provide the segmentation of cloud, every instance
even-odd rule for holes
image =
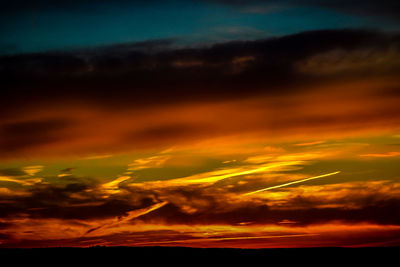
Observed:
[[[114,155],[108,154],[104,154],[106,155],[98,155],[88,156],[83,159],[92,160],[103,159],[112,157]],[[67,170],[70,171],[72,170]]]
[[[326,143],[326,141],[320,140],[318,141],[314,141],[310,142],[302,143],[295,144],[295,146],[310,146],[322,144]]]
[[[218,236],[210,236],[210,242],[215,238],[235,240],[240,237],[294,235],[307,233],[320,234],[309,230],[313,227],[327,227],[332,224],[339,228],[348,225],[372,225],[390,227],[400,224],[393,212],[400,209],[399,188],[398,184],[391,181],[348,182],[318,185],[305,183],[300,184],[290,183],[308,176],[298,174],[294,174],[283,168],[260,171],[256,169],[247,170],[246,165],[197,174],[182,178],[159,181],[129,182],[123,176],[105,183],[95,180],[72,176],[57,184],[49,184],[50,178],[44,176],[44,182],[30,185],[22,194],[16,194],[14,190],[0,196],[0,222],[7,222],[5,231],[28,242],[29,238],[56,239],[65,234],[70,242],[78,240],[86,233],[90,236],[104,238],[111,234],[125,233],[134,235],[140,229],[150,229],[155,230],[161,228],[174,229],[178,226],[197,229],[201,227],[211,229],[228,228]],[[275,187],[270,190],[243,197],[243,193],[256,189],[290,182],[286,187]],[[275,232],[263,233],[257,227],[265,229],[270,225]],[[265,163],[243,163],[254,166],[263,167]],[[155,242],[159,239],[149,238],[142,242]],[[205,233],[204,229],[196,233],[196,237]],[[283,155],[277,154],[273,160],[280,159]],[[185,233],[183,239],[193,239]],[[60,236],[60,228],[67,230]],[[241,235],[235,236],[234,227]],[[297,164],[292,154],[292,164]],[[288,225],[282,222],[293,222]],[[281,227],[282,232],[276,230]]]
[[[144,144],[148,146],[156,146],[160,143],[174,144],[172,142],[179,142],[182,138],[186,138],[191,136],[196,138],[196,135],[202,134],[202,131],[207,131],[201,125],[179,124],[175,124],[171,123],[166,125],[158,125],[154,127],[148,127],[144,126],[142,130],[136,130],[132,133],[127,133],[126,140],[131,143]]]
[[[223,224],[238,225],[243,222],[250,222],[254,225],[277,224],[284,220],[290,220],[296,222],[294,225],[299,226],[325,224],[336,221],[340,221],[350,223],[364,223],[368,222],[386,225],[397,225],[400,223],[398,219],[391,216],[391,211],[400,209],[398,198],[386,201],[378,202],[358,208],[311,208],[303,208],[299,209],[295,212],[289,209],[276,209],[265,204],[253,205],[249,204],[232,208],[223,210],[216,209],[215,211],[209,211],[201,210],[191,213],[183,211],[181,207],[175,205],[170,203],[151,214],[145,215],[140,220],[148,223],[157,221],[169,224],[204,225],[213,224]],[[303,205],[306,200],[302,200],[298,199]]]
[[[133,163],[128,164],[128,170],[131,171],[135,171],[150,168],[162,167],[165,163],[171,157],[168,155],[160,155],[156,156],[153,156],[145,158],[136,159]]]
[[[170,100],[176,101],[182,98],[186,101],[194,97],[210,97],[215,98],[219,96],[231,97],[247,94],[274,93],[284,90],[282,86],[303,78],[293,71],[293,65],[300,60],[334,49],[340,48],[346,51],[371,47],[384,51],[389,44],[396,43],[391,37],[375,32],[352,30],[332,30],[311,32],[278,38],[255,41],[225,43],[206,48],[190,48],[161,52],[151,55],[147,53],[110,47],[106,49],[100,48],[91,52],[80,51],[59,53],[50,53],[3,57],[0,61],[9,89],[3,92],[3,99],[19,95],[23,92],[31,97],[30,102],[36,103],[50,99],[63,101],[74,100],[78,97],[87,101],[107,101],[110,106],[115,98],[119,105],[146,104],[164,102]],[[254,58],[245,70],[238,74],[232,71],[234,59],[240,57]],[[195,72],[191,69],[173,67],[176,61],[193,61],[204,62]],[[107,99],[111,87],[119,92]],[[31,94],[33,87],[44,94]],[[249,85],[246,91],[242,90],[245,84]],[[10,103],[4,100],[4,105],[9,107]],[[58,88],[56,95],[52,88]],[[207,80],[207,87],[203,84]],[[45,80],[39,79],[45,76]]]
[[[120,152],[148,152],[123,164],[126,171],[105,181],[74,176],[70,170],[60,167],[69,177],[46,176],[46,169],[39,173],[37,166],[25,169],[4,168],[0,171],[4,183],[17,183],[18,187],[1,189],[0,216],[12,224],[16,235],[25,235],[30,228],[35,234],[67,221],[76,223],[70,228],[71,236],[81,236],[89,230],[95,236],[102,236],[133,228],[135,224],[169,226],[173,225],[196,226],[220,225],[234,227],[269,225],[279,226],[288,221],[285,229],[311,227],[339,222],[347,224],[399,225],[399,221],[389,213],[399,209],[398,187],[387,184],[370,184],[362,186],[348,183],[332,186],[315,187],[307,183],[299,184],[293,183],[318,175],[293,173],[313,161],[330,153],[289,153],[286,149],[313,149],[326,140],[369,133],[396,132],[399,124],[397,62],[399,44],[397,35],[361,30],[331,30],[310,32],[261,40],[223,43],[208,47],[177,48],[169,45],[133,44],[94,49],[1,57],[0,62],[3,82],[8,85],[1,98],[0,145],[3,159],[77,155],[83,159],[89,155],[116,155],[105,160],[117,160]],[[182,158],[207,152],[226,165],[178,175],[159,174],[151,179],[136,179],[140,172],[151,172],[172,163],[174,150]],[[281,139],[294,141],[299,145],[275,146],[274,142]],[[253,192],[267,187],[271,190],[243,197],[244,193]],[[261,143],[260,149],[247,148],[252,142]],[[161,155],[149,152],[175,148]],[[242,144],[238,150],[231,153],[233,144]],[[50,231],[46,237],[57,237],[56,231]],[[37,222],[37,226],[28,225],[26,221]],[[356,155],[372,154],[365,151]]]
[[[261,189],[251,192],[244,194],[245,195],[249,195],[254,194],[265,191],[270,190],[276,189],[282,187],[304,182],[310,180],[322,178],[340,173],[340,171],[339,171],[331,173],[320,175],[308,178],[303,179],[298,181],[294,181],[286,183],[279,185],[274,186]]]
[[[7,85],[0,99],[0,112],[6,120],[0,120],[0,146],[3,158],[27,155],[53,155],[63,151],[65,155],[77,153],[107,155],[116,152],[150,148],[163,149],[173,146],[217,138],[239,135],[262,135],[276,138],[290,134],[301,134],[306,129],[316,132],[335,133],[345,130],[349,131],[394,128],[398,123],[398,99],[389,95],[398,96],[397,62],[395,58],[400,58],[398,39],[395,35],[363,30],[325,30],[259,40],[230,42],[207,47],[158,49],[159,45],[151,43],[123,44],[104,48],[0,57],[0,63],[3,82]],[[330,63],[326,64],[324,58],[328,58]]]
[[[0,169],[0,176],[23,176],[27,174],[22,170],[19,168],[9,168],[5,169]]]
[[[0,125],[0,145],[1,155],[20,152],[30,148],[48,144],[60,140],[59,132],[67,127],[72,123],[68,120],[58,119],[49,119],[51,120],[35,121],[12,122]]]
[[[23,171],[30,176],[34,176],[37,173],[41,171],[42,171],[44,166],[39,165],[35,165],[33,166],[27,166],[23,168]]]
[[[246,26],[222,26],[209,29],[206,34],[193,34],[189,36],[189,41],[191,38],[191,41],[198,44],[217,43],[221,43],[234,40],[255,40],[265,38],[269,36],[269,32],[258,28]],[[240,12],[249,13],[254,13],[256,10],[249,11],[251,10],[243,10]]]
[[[105,223],[95,227],[88,230],[84,235],[87,235],[94,232],[95,231],[103,230],[105,228],[112,228],[117,227],[122,224],[129,221],[130,220],[134,219],[158,209],[166,205],[168,202],[164,201],[164,202],[157,203],[148,207],[131,211],[130,210],[126,216],[120,216],[110,222]]]
[[[263,7],[268,11],[269,11],[268,7],[272,9],[278,5],[295,8],[298,7],[319,7],[336,10],[351,14],[369,16],[378,16],[385,19],[389,18],[393,20],[398,20],[400,12],[400,7],[397,0],[385,0],[381,1],[373,0],[368,0],[364,1],[360,0],[353,1],[339,0],[329,0],[325,1],[311,0],[288,0],[284,1],[264,0],[209,0],[211,1],[240,8]]]
[[[381,158],[392,157],[400,156],[400,152],[388,152],[384,153],[375,153],[363,154],[359,156],[364,157]]]
[[[28,188],[23,191],[24,195],[19,192],[11,190],[8,194],[1,195],[0,204],[0,216],[3,218],[13,218],[26,217],[42,219],[46,218],[89,220],[113,218],[121,216],[125,216],[134,210],[139,210],[151,205],[155,204],[157,200],[151,198],[145,191],[141,192],[137,195],[131,194],[126,194],[127,191],[115,190],[120,182],[124,181],[125,177],[104,184],[100,184],[96,181],[92,179],[77,178],[73,176],[70,176],[60,184],[50,184],[47,182],[39,182],[35,184],[30,183]]]
[[[119,244],[129,235],[139,244],[162,244],[175,240],[180,244],[209,242],[241,245],[250,239],[254,246],[264,239],[284,238],[302,240],[311,234],[314,240],[330,231],[341,234],[343,244],[355,244],[347,237],[357,229],[362,232],[356,239],[380,242],[391,240],[388,233],[398,233],[399,219],[392,215],[400,209],[399,188],[395,171],[378,169],[391,165],[391,157],[399,156],[395,147],[381,147],[388,139],[379,140],[374,148],[364,146],[372,135],[397,134],[400,126],[399,95],[400,40],[398,34],[367,30],[341,29],[313,31],[266,39],[226,42],[213,45],[186,47],[179,46],[172,40],[155,40],[137,43],[125,43],[95,48],[0,57],[0,82],[5,85],[0,95],[0,157],[2,161],[0,172],[0,238],[6,242],[19,239],[28,244],[43,244],[39,239],[47,239],[48,244]],[[375,2],[368,1],[356,11],[353,3],[304,1],[287,1],[284,6],[311,5],[368,15]],[[267,12],[274,1],[217,1],[247,12]],[[262,38],[266,34],[250,28],[216,28],[216,33]],[[362,146],[347,142],[333,144],[332,140],[361,137]],[[365,233],[372,227],[385,238],[378,240]],[[376,12],[378,16],[390,11],[383,7]],[[79,5],[76,1],[63,2],[59,5]],[[89,169],[93,169],[94,177],[85,176]],[[328,179],[312,180],[334,174],[339,174]],[[382,5],[390,6],[392,2],[383,0]],[[323,241],[332,240],[328,234]],[[274,231],[265,230],[269,225]]]

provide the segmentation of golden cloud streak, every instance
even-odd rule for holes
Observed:
[[[371,157],[380,158],[393,157],[400,156],[400,152],[389,152],[385,153],[375,153],[363,154],[359,156],[366,157]]]
[[[318,141],[308,142],[295,144],[295,146],[308,146],[320,144],[326,143],[326,141],[320,140],[322,141]]]
[[[102,187],[107,190],[108,189],[116,189],[118,188],[118,184],[119,184],[131,178],[130,176],[122,176],[110,182],[103,184]]]
[[[190,184],[197,183],[214,183],[221,180],[228,178],[245,175],[257,173],[267,171],[267,170],[286,166],[290,166],[297,165],[302,163],[302,161],[293,161],[291,162],[283,162],[270,164],[254,169],[242,171],[235,172],[221,175],[217,175],[205,178],[194,179],[190,178],[189,178],[185,181]]]
[[[17,183],[24,186],[28,186],[33,185],[42,181],[42,178],[34,178],[19,180],[21,179],[5,176],[0,176],[0,183],[1,181],[8,182],[12,182]]]
[[[154,188],[162,188],[179,186],[198,185],[202,185],[213,184],[222,180],[234,177],[252,174],[265,172],[274,169],[278,169],[278,168],[304,164],[304,161],[295,160],[291,161],[265,164],[260,166],[257,168],[244,167],[240,168],[223,169],[194,175],[182,178],[177,178],[168,180],[158,181],[151,181],[140,183],[131,184],[128,186],[131,186],[149,189]]]

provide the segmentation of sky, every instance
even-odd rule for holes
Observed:
[[[400,6],[397,1],[328,1],[305,0],[265,1],[260,0],[120,1],[99,0],[73,1],[17,1],[5,1],[0,12],[0,134],[0,247],[180,246],[208,248],[213,247],[246,248],[400,246],[400,238],[400,156]]]

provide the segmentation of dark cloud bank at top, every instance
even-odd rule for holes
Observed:
[[[3,87],[0,103],[0,112],[9,115],[40,106],[44,108],[46,104],[55,103],[82,102],[106,108],[127,107],[204,99],[208,100],[236,98],[245,96],[269,94],[285,94],[295,86],[313,83],[321,79],[298,71],[295,67],[296,63],[321,53],[339,49],[350,52],[363,49],[383,52],[392,49],[399,51],[400,36],[365,30],[328,30],[322,31],[306,32],[288,36],[255,41],[243,41],[224,43],[202,48],[175,48],[171,40],[160,40],[80,50],[6,56],[0,58],[0,77]],[[392,70],[386,70],[385,74],[393,75],[397,70],[395,65]],[[348,75],[360,76],[360,73],[348,73]],[[322,77],[327,81],[333,77]],[[365,72],[361,74],[377,75]]]

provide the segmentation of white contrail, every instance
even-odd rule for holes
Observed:
[[[122,223],[149,213],[162,207],[169,203],[167,202],[169,201],[162,201],[164,202],[157,203],[149,207],[141,209],[130,211],[127,216],[120,217],[116,217],[115,219],[110,222],[90,229],[83,234],[84,237],[88,234],[103,228],[110,228],[115,227]]]
[[[308,233],[310,234],[294,234],[282,235],[260,236],[254,236],[232,237],[224,237],[208,238],[204,238],[182,239],[177,240],[159,241],[151,241],[138,243],[134,243],[134,245],[141,246],[146,245],[150,245],[178,243],[187,243],[208,242],[223,241],[228,240],[226,241],[235,240],[266,239],[284,238],[299,237],[315,236],[319,234],[314,234]]]
[[[334,175],[340,173],[340,171],[335,171],[337,172],[334,172],[317,176],[312,177],[300,180],[290,182],[278,185],[265,188],[247,193],[246,193],[242,195],[248,195],[255,194],[261,192],[278,188],[284,187],[290,185],[299,183],[304,182],[310,180],[317,179],[325,177]]]

